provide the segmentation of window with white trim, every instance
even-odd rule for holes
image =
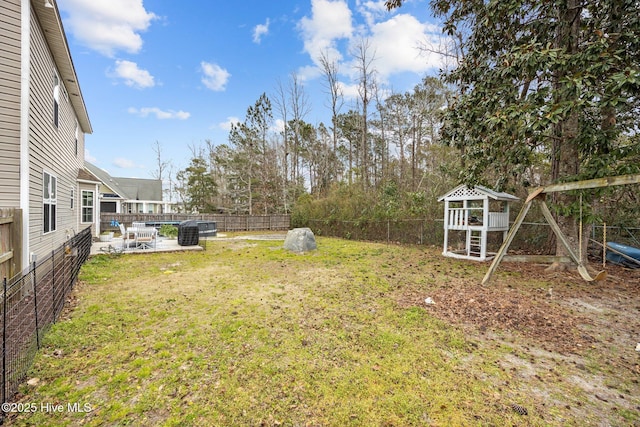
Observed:
[[[56,212],[57,202],[57,177],[47,172],[43,172],[43,232],[48,233],[56,230],[56,223],[57,216]]]
[[[94,192],[89,190],[82,190],[81,199],[82,212],[81,213],[81,223],[93,223],[94,217]]]

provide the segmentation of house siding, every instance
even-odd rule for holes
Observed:
[[[2,42],[0,46],[0,154],[0,207],[20,207],[20,124],[21,56],[21,27],[20,0],[3,0],[0,10],[0,38]]]
[[[68,236],[79,232],[78,223],[79,187],[77,183],[78,172],[83,166],[84,139],[81,131],[78,136],[79,141],[78,154],[75,153],[75,136],[77,120],[75,112],[69,100],[66,87],[60,94],[58,127],[54,125],[53,108],[54,72],[57,72],[53,57],[47,44],[35,13],[31,13],[31,31],[29,111],[29,150],[30,154],[29,177],[29,236],[31,251],[40,257],[61,245]],[[56,231],[44,234],[43,229],[43,175],[45,171],[57,177]],[[74,207],[71,208],[71,189],[75,189]],[[58,74],[62,89],[65,83]]]

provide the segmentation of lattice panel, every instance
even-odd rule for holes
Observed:
[[[455,200],[475,199],[484,197],[485,195],[475,189],[471,189],[467,187],[460,187],[447,196],[446,199]]]

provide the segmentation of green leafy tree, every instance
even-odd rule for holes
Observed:
[[[178,182],[182,183],[182,193],[184,196],[184,201],[185,209],[190,212],[196,211],[203,213],[208,213],[215,212],[215,208],[216,184],[207,166],[207,163],[204,158],[199,156],[191,159],[190,165],[185,169],[178,172],[177,176]]]
[[[354,173],[360,164],[359,159],[360,159],[358,147],[362,137],[361,116],[356,110],[349,110],[348,112],[339,114],[336,118],[336,127],[338,131],[340,143],[338,149],[345,164],[346,175],[348,184],[351,185],[354,181]]]
[[[253,106],[248,107],[244,122],[232,125],[229,137],[230,142],[234,145],[236,153],[233,163],[235,167],[234,180],[234,187],[237,191],[236,200],[246,199],[249,215],[253,214],[253,210],[256,185],[262,190],[262,194],[272,193],[267,189],[271,188],[266,179],[269,175],[268,170],[270,163],[268,140],[268,132],[273,120],[271,102],[264,92]],[[262,200],[263,206],[268,209]]]
[[[462,57],[457,67],[444,76],[446,81],[458,86],[458,94],[445,113],[444,136],[462,151],[464,181],[471,184],[485,183],[488,177],[495,180],[487,184],[500,188],[518,185],[527,169],[532,166],[538,153],[544,153],[550,168],[550,175],[540,179],[544,182],[570,181],[617,174],[621,168],[630,166],[624,159],[637,154],[637,116],[640,105],[640,72],[638,59],[640,55],[640,3],[634,0],[606,0],[585,2],[577,0],[505,0],[497,1],[435,0],[430,3],[436,16],[444,19],[444,32],[461,41]],[[555,202],[564,209],[558,217],[559,224],[575,248],[578,238],[576,194],[560,194]],[[622,135],[633,135],[633,147],[620,142]],[[389,8],[401,6],[402,0],[386,1]],[[555,254],[565,255],[564,247],[558,242]]]

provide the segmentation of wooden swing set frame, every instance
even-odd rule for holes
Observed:
[[[488,283],[504,257],[509,247],[534,201],[540,202],[542,213],[556,236],[565,248],[570,258],[577,266],[578,272],[584,280],[590,282],[603,280],[607,274],[604,270],[597,273],[595,277],[591,276],[582,262],[581,257],[576,255],[554,218],[547,205],[545,200],[548,193],[587,189],[614,186],[636,184],[640,183],[640,174],[631,174],[618,176],[555,184],[536,188],[530,191],[526,200],[488,270],[482,281],[482,285]],[[580,229],[579,240],[582,247],[582,230]],[[580,228],[582,228],[582,215],[580,215]],[[530,258],[535,260],[535,255]]]

